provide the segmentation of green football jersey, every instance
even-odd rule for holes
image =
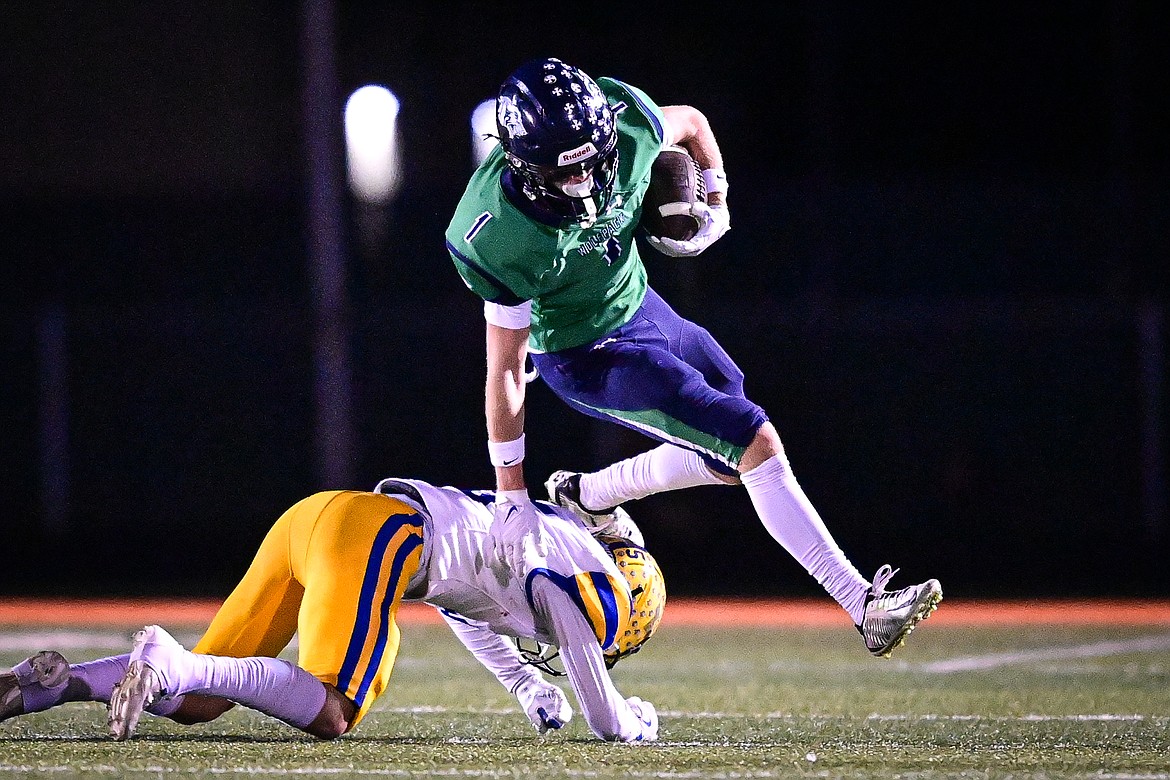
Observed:
[[[446,232],[446,245],[465,284],[484,300],[506,305],[532,301],[530,350],[549,353],[591,342],[629,321],[643,301],[648,279],[635,239],[642,201],[649,182],[651,167],[663,143],[663,116],[660,108],[640,90],[609,77],[596,80],[617,115],[618,167],[609,209],[587,228],[575,225],[563,230],[540,223],[517,209],[507,198],[500,180],[507,166],[502,149],[497,145],[473,174]]]

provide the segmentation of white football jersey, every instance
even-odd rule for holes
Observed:
[[[530,583],[534,577],[545,577],[567,593],[589,621],[602,648],[609,649],[628,621],[632,602],[628,584],[613,559],[569,511],[544,501],[534,502],[550,540],[545,559],[520,572],[503,571],[490,565],[496,555],[495,542],[489,531],[493,518],[494,493],[487,491],[466,491],[450,487],[437,487],[421,481],[393,478],[380,481],[375,491],[392,495],[418,507],[424,516],[424,552],[419,576],[411,583],[404,600],[422,601],[471,621],[478,622],[498,634],[554,643],[548,626],[536,616],[531,605]]]
[[[454,633],[512,694],[527,681],[542,679],[501,636],[533,639],[557,647],[590,729],[601,738],[628,742],[657,738],[657,725],[633,710],[611,682],[601,650],[613,648],[619,636],[630,631],[632,600],[629,584],[610,555],[572,513],[544,501],[534,502],[549,542],[545,559],[525,562],[524,571],[513,572],[491,564],[496,555],[495,540],[490,534],[495,496],[492,491],[470,491],[435,486],[416,480],[389,478],[379,483],[375,491],[393,496],[419,510],[424,519],[424,549],[421,570],[411,581],[403,600],[426,602],[440,609]]]

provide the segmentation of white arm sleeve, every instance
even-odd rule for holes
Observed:
[[[569,596],[545,577],[537,577],[532,584],[532,598],[538,617],[551,630],[580,707],[591,730],[596,736],[609,741],[636,742],[643,737],[643,724],[615,687],[605,666],[603,653],[588,622]]]
[[[482,626],[463,621],[439,610],[447,623],[459,639],[484,667],[488,669],[510,693],[515,694],[522,684],[540,681],[544,678],[536,669],[524,662],[516,648],[501,636]]]
[[[531,322],[531,301],[527,301],[515,306],[507,306],[485,301],[484,306],[484,318],[490,324],[500,327],[513,330],[521,330],[530,326]]]

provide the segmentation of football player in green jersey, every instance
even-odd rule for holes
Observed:
[[[651,287],[634,237],[653,162],[664,146],[681,144],[701,167],[707,199],[692,206],[702,228],[689,240],[657,239],[654,246],[669,256],[697,256],[730,229],[726,182],[720,150],[705,114],[690,105],[659,106],[642,90],[613,78],[595,79],[556,58],[523,63],[500,87],[496,103],[499,144],[474,172],[447,230],[445,243],[465,284],[485,301],[487,372],[485,405],[489,455],[497,476],[497,520],[518,551],[534,520],[523,471],[526,362],[530,355],[538,373],[561,399],[582,413],[631,427],[662,443],[650,451],[592,473],[555,472],[546,484],[551,499],[572,509],[595,526],[612,526],[618,533],[636,534],[611,507],[658,492],[706,484],[743,484],[764,527],[848,613],[872,654],[886,657],[942,599],[936,579],[891,592],[885,588],[894,570],[884,565],[870,583],[839,548],[795,478],[777,432],[764,410],[744,395],[742,371],[706,330],[678,315]]]

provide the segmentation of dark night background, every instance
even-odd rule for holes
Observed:
[[[359,208],[342,186],[340,257],[346,262],[353,435],[338,484],[321,468],[312,258],[304,10],[326,2],[216,2],[37,2],[10,7],[0,28],[0,250],[3,254],[0,484],[7,501],[0,532],[0,593],[225,595],[271,522],[292,502],[321,488],[368,487],[397,474],[466,487],[490,486],[482,407],[483,329],[480,301],[462,286],[443,248],[443,231],[471,168],[469,113],[522,60],[547,54],[642,87],[660,104],[690,103],[706,111],[721,144],[731,185],[732,232],[698,260],[670,260],[645,250],[652,283],[683,314],[708,327],[746,370],[748,394],[771,412],[801,483],[841,545],[866,575],[887,561],[904,569],[895,585],[938,576],[950,596],[1170,595],[1166,384],[1169,212],[1165,42],[1155,3],[778,3],[754,13],[727,4],[701,18],[646,4],[565,4],[336,2],[333,141],[341,159],[341,103],[359,85],[379,82],[398,93],[405,177],[400,197],[383,209]],[[650,498],[632,506],[675,594],[822,595],[810,578],[763,532],[742,490],[703,488]],[[644,437],[576,416],[539,383],[529,387],[529,480],[534,489],[553,468],[589,469],[652,446]]]

